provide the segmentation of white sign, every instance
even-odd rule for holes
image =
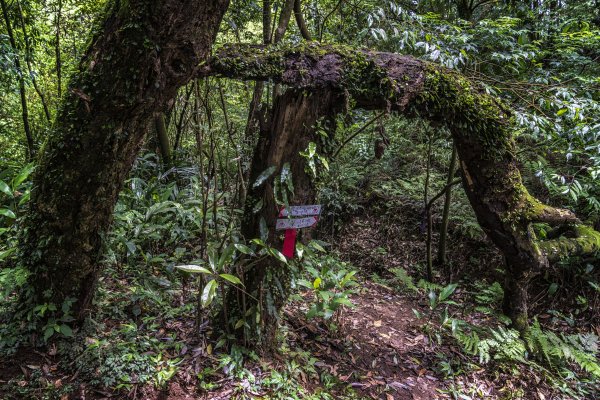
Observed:
[[[313,226],[318,222],[318,218],[314,216],[309,217],[300,218],[292,219],[289,218],[285,219],[278,219],[276,223],[276,230],[293,229],[298,229],[305,228]]]
[[[294,217],[305,216],[320,215],[321,209],[321,205],[307,205],[303,206],[290,206],[283,209],[280,214],[281,217],[285,217],[290,216]]]

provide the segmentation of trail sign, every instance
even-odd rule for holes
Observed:
[[[286,217],[290,216],[294,217],[299,216],[316,216],[320,215],[321,209],[321,205],[307,205],[305,206],[290,206],[282,209],[280,213],[280,217]]]
[[[276,230],[291,229],[298,229],[310,227],[314,226],[317,223],[318,219],[315,215],[310,217],[300,218],[291,219],[293,218],[278,219],[276,223]]]
[[[321,205],[307,205],[305,206],[291,206],[281,209],[279,216],[288,218],[281,218],[276,221],[276,230],[285,230],[284,240],[282,254],[288,258],[293,258],[297,233],[297,229],[307,228],[316,225],[321,211]],[[291,217],[303,217],[301,218],[289,218]]]

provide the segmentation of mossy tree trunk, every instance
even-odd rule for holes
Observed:
[[[600,234],[591,228],[583,227],[573,213],[544,205],[530,195],[523,185],[518,165],[513,137],[513,118],[508,108],[499,100],[488,95],[460,73],[408,56],[364,50],[355,50],[342,46],[310,43],[288,48],[266,48],[249,45],[233,45],[223,48],[201,71],[201,75],[218,75],[241,79],[270,79],[296,88],[336,90],[348,94],[357,108],[394,110],[409,116],[416,116],[448,126],[457,148],[465,190],[482,228],[504,255],[506,260],[505,308],[515,327],[523,331],[527,326],[527,287],[530,279],[548,264],[548,260],[579,253],[588,253],[600,250]],[[570,237],[561,236],[550,241],[538,241],[531,227],[532,222],[543,222],[559,226],[570,226]]]
[[[30,272],[28,290],[24,294],[23,305],[28,308],[37,304],[54,303],[59,311],[65,299],[73,299],[72,314],[80,320],[90,304],[98,276],[102,242],[110,226],[112,213],[119,192],[136,156],[146,132],[152,125],[154,115],[165,110],[179,88],[197,74],[198,66],[208,56],[222,17],[228,5],[228,0],[134,0],[126,1],[114,0],[109,3],[102,19],[94,29],[92,40],[64,97],[50,136],[41,154],[40,164],[35,175],[30,210],[21,241],[21,258]]]
[[[315,92],[294,89],[290,89],[276,98],[268,129],[261,131],[255,150],[251,166],[249,187],[242,226],[242,233],[248,239],[261,237],[261,225],[268,230],[267,242],[271,246],[281,249],[281,232],[275,232],[275,223],[279,212],[281,197],[277,193],[288,189],[286,182],[282,180],[282,176],[289,176],[293,183],[293,192],[288,195],[290,205],[313,204],[316,192],[305,158],[299,154],[308,148],[310,141],[319,145],[320,139],[316,132],[316,125],[322,119],[333,116],[343,102],[340,95],[327,90]],[[291,280],[290,272],[286,266],[271,257],[243,272],[245,289],[248,295],[234,289],[229,292],[227,299],[233,325],[249,311],[250,317],[245,318],[251,327],[246,335],[247,344],[256,345],[266,351],[273,349],[276,344],[276,335],[280,311],[288,297]],[[259,177],[270,167],[276,167],[270,178],[259,185],[255,185]],[[241,338],[243,329],[239,328],[237,333]],[[256,319],[257,312],[261,318]]]

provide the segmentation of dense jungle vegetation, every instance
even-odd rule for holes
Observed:
[[[0,399],[8,399],[591,399],[600,398],[600,0],[126,0],[0,0]],[[276,224],[295,221],[291,206],[321,205],[320,214],[302,230],[276,230]]]

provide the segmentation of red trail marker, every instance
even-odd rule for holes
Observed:
[[[282,208],[279,214],[279,217],[289,217],[287,218],[279,218],[276,223],[276,230],[285,230],[284,240],[282,254],[286,257],[290,259],[294,256],[296,238],[298,229],[306,228],[314,226],[318,221],[318,217],[321,211],[321,205],[308,205],[306,206],[291,206]],[[303,217],[301,218],[289,218],[291,217]]]

